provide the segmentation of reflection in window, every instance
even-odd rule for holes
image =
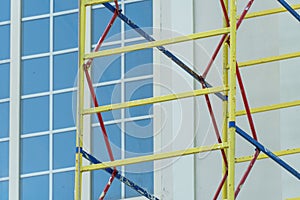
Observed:
[[[140,186],[147,190],[150,194],[153,194],[154,192],[154,183],[153,172],[151,171],[152,172],[134,173],[128,173],[126,168],[126,171],[125,176],[129,179],[136,183]],[[125,187],[125,197],[127,198],[140,196],[141,195],[134,190],[128,187]],[[153,167],[152,168],[153,170]]]
[[[96,88],[96,93],[99,104],[100,105],[106,105],[116,103],[120,103],[121,101],[121,88],[120,84],[117,84],[113,85],[109,85]],[[115,111],[103,112],[102,115],[104,121],[119,119],[121,114],[120,115],[120,110],[113,110]],[[93,123],[98,122],[97,117],[94,113],[93,118]]]
[[[22,63],[22,93],[23,95],[35,93],[44,92],[49,91],[49,57],[41,57],[43,58],[38,58],[26,60],[25,59]]]
[[[0,142],[0,178],[7,177],[9,176],[9,143],[7,142]]]
[[[22,3],[22,15],[23,17],[27,17],[37,15],[45,14],[49,13],[50,9],[50,1],[44,0],[23,0]]]
[[[0,138],[5,138],[9,136],[9,102],[4,102],[6,103],[0,103],[0,114],[1,112],[0,117]]]
[[[70,92],[66,92],[68,93],[63,93],[54,95],[53,105],[54,109],[53,116],[53,120],[54,124],[53,125],[54,129],[57,129],[71,127],[75,126],[75,110],[73,113],[73,107],[75,108],[76,106],[76,104],[73,106],[73,94],[75,99],[76,97],[76,93]]]
[[[9,189],[7,188],[9,187],[8,184],[10,182],[6,181],[0,181],[0,191],[1,197],[0,195],[1,200],[8,200]]]
[[[121,59],[120,55],[113,55],[111,56],[107,56],[94,59],[92,67],[93,81],[95,83],[111,81],[120,79],[121,77]],[[118,47],[113,47],[116,48]]]
[[[77,52],[74,52],[70,53],[62,54],[54,56],[54,66],[53,70],[54,76],[54,86],[53,84],[54,90],[56,90],[68,88],[71,88],[75,86],[78,67],[78,54]]]
[[[8,63],[6,64],[1,64],[0,67],[0,99],[8,98],[9,96],[10,80],[10,68],[9,70],[10,65]]]
[[[153,70],[152,71],[153,65],[152,67],[153,62],[152,49],[144,49],[146,50],[142,50],[130,52],[126,54],[125,55],[125,77],[130,78],[128,77],[133,77],[147,75],[151,75]]]
[[[94,200],[98,200],[100,195],[108,181],[110,177],[110,174],[107,173],[103,170],[92,171],[92,199]],[[120,181],[116,180],[115,179],[112,184],[106,195],[106,199],[121,199],[121,185]]]
[[[71,14],[54,17],[54,50],[56,51],[70,48],[74,48],[77,47],[78,43],[78,13],[73,13],[75,14]]]
[[[0,13],[0,22],[2,21],[6,21],[10,20],[10,0],[1,0]]]
[[[70,1],[54,0],[54,12],[58,12],[67,10],[74,9],[78,8],[78,2],[76,1],[70,0]]]
[[[149,98],[153,96],[153,83],[152,79],[145,79],[147,80],[135,81],[129,82],[125,84],[125,88],[126,92],[125,96],[126,96],[125,100],[128,101],[136,100],[138,99]],[[133,117],[152,114],[152,106],[151,104],[149,105],[133,107],[126,110],[126,117]]]
[[[74,166],[75,160],[75,135],[75,131],[70,131],[72,132],[57,133],[53,135],[54,146],[53,149],[53,167],[54,169],[70,167]]]
[[[125,138],[125,143],[126,157],[131,157],[140,156],[146,154],[151,154],[153,151],[153,127],[151,119],[144,119],[146,120],[142,120],[127,122],[125,124],[126,133]]]
[[[35,132],[48,131],[49,129],[49,97],[47,96],[42,96],[44,97],[40,97],[25,99],[23,99],[21,103],[21,126],[22,134],[26,134]]]
[[[145,27],[143,28],[148,34],[152,35],[152,28],[148,28],[153,26],[152,25],[152,1],[150,0],[144,0],[146,1],[142,1],[131,3],[125,4],[125,10],[126,14],[130,20],[131,20],[140,27]],[[126,38],[139,37],[140,37],[140,35],[130,27],[126,24],[125,28],[126,32]]]
[[[70,172],[55,173],[53,176],[53,200],[69,200],[74,199],[74,188],[72,183],[74,183],[74,172],[72,171],[68,171]]]
[[[41,53],[45,53],[49,51],[49,18],[43,18],[45,19],[40,19],[22,22],[22,54],[23,56]]]
[[[27,138],[23,138],[21,141],[21,172],[23,174],[35,172],[44,171],[49,169],[49,137],[50,136],[46,135],[44,136],[40,136]]]
[[[101,8],[99,9],[93,9],[92,12],[92,44],[96,44],[99,39],[103,33],[108,23],[113,15],[114,14],[107,9],[105,8]],[[120,40],[121,24],[121,23],[120,19],[117,18],[111,28],[106,38],[108,38],[104,41],[113,41]]]
[[[21,200],[36,200],[34,199],[44,200],[49,199],[49,176],[47,175],[41,175],[43,176],[38,176],[23,178],[21,180]]]
[[[0,42],[1,46],[0,51],[0,60],[9,59],[10,57],[10,26],[8,25],[4,25],[0,26]]]
[[[92,143],[93,148],[93,155],[102,161],[109,161],[110,159],[107,150],[102,132],[100,128],[101,127],[96,127],[94,128],[93,129],[93,136],[92,134],[93,140],[92,138],[93,144]],[[121,159],[121,133],[120,124],[113,124],[109,125],[105,125],[106,129],[113,153],[115,159]]]

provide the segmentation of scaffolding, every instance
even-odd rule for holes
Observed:
[[[213,199],[217,199],[222,194],[222,199],[228,199],[232,200],[237,197],[251,170],[257,160],[269,158],[293,175],[296,179],[300,180],[300,173],[287,163],[280,156],[300,153],[300,148],[290,149],[272,152],[259,142],[253,120],[252,114],[291,107],[300,105],[300,100],[254,108],[250,109],[240,70],[240,68],[254,65],[300,57],[300,52],[278,55],[239,63],[236,59],[236,35],[237,31],[244,20],[288,11],[296,20],[300,21],[300,16],[295,10],[300,8],[300,4],[291,6],[283,0],[278,0],[284,8],[271,9],[258,12],[248,13],[255,0],[250,0],[241,14],[237,16],[236,0],[220,0],[224,24],[223,28],[199,33],[157,41],[124,15],[118,6],[118,0],[80,0],[80,34],[79,57],[79,97],[77,121],[75,183],[75,200],[82,200],[82,173],[101,169],[107,171],[111,176],[99,199],[104,199],[105,195],[115,178],[148,199],[160,199],[119,173],[115,167],[188,155],[217,150],[221,152],[223,163],[223,177],[216,189]],[[109,137],[105,128],[101,113],[114,110],[163,102],[204,95],[218,143],[210,146],[202,146],[170,152],[162,153],[119,160],[115,160],[110,146]],[[202,89],[180,93],[102,106],[99,106],[91,79],[89,69],[94,58],[129,52],[149,48],[156,48],[174,62],[187,73],[193,77],[202,87]],[[202,75],[197,74],[194,70],[163,46],[177,43],[201,39],[214,36],[222,36],[219,43]],[[102,4],[114,14],[92,53],[86,53],[86,8],[98,4]],[[83,149],[84,121],[84,115],[97,114],[97,115],[111,162],[102,162]],[[111,27],[117,16],[149,42],[101,51],[99,50]],[[214,87],[206,81],[206,77],[209,72],[216,57],[222,48],[223,50],[223,86]],[[236,133],[255,147],[255,155],[235,158],[236,146]],[[217,96],[223,103],[223,131],[218,130],[215,116],[210,98],[212,94]],[[249,162],[248,167],[235,188],[235,165],[242,162]],[[236,117],[246,115],[251,129],[251,136],[236,124]],[[84,109],[84,101],[85,80],[89,87],[94,106],[95,107]],[[239,85],[245,110],[236,111],[236,89]],[[83,165],[83,158],[92,163],[91,165]]]

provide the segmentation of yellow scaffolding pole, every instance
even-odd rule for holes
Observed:
[[[108,168],[109,167],[114,167],[121,166],[146,162],[165,159],[170,158],[181,156],[185,156],[187,155],[200,153],[209,151],[218,150],[226,148],[228,148],[228,144],[226,143],[219,143],[209,146],[202,146],[188,149],[169,152],[163,153],[159,153],[150,155],[142,156],[131,158],[121,160],[117,160],[108,162],[104,162],[100,164],[94,164],[86,166],[83,166],[81,170],[82,172],[95,170]]]
[[[82,164],[82,155],[79,149],[81,149],[83,145],[83,120],[84,114],[83,116],[84,102],[84,66],[83,68],[84,61],[83,57],[85,53],[85,48],[86,20],[86,8],[84,4],[84,1],[80,1],[80,8],[79,15],[80,13],[79,32],[79,79],[78,83],[79,87],[78,98],[79,99],[78,104],[77,118],[76,135],[76,147],[77,147],[75,167],[75,180],[74,199],[77,200],[81,200],[82,178],[82,174],[81,170]]]
[[[300,148],[297,148],[293,149],[289,149],[280,151],[272,152],[277,156],[284,156],[289,155],[296,154],[300,153]],[[253,155],[249,156],[247,156],[236,158],[235,162],[238,163],[250,161],[253,159]],[[260,154],[257,159],[259,160],[264,159],[270,158],[268,156],[264,154]]]
[[[254,108],[250,109],[251,113],[257,113],[270,111],[275,110],[286,108],[298,106],[300,106],[300,100],[296,100],[296,101],[282,103],[270,105]],[[245,110],[241,110],[236,112],[236,116],[239,116],[246,115],[246,111]]]
[[[279,8],[269,9],[267,10],[255,12],[250,13],[245,16],[245,19],[253,18],[258,17],[269,15],[281,13],[283,12],[287,12],[287,10],[285,8],[281,7]],[[294,10],[300,9],[300,4],[296,4],[291,6]]]
[[[216,36],[224,34],[229,33],[229,28],[220,28],[222,29],[218,29],[205,32],[191,34],[186,36],[181,36],[169,39],[162,40],[150,42],[127,46],[119,48],[115,48],[96,52],[93,52],[85,55],[85,59],[89,59],[111,55],[124,53],[134,51],[150,48],[162,46],[179,43],[182,42],[204,38]]]
[[[283,60],[294,58],[300,57],[300,52],[295,52],[293,53],[285,54],[276,56],[272,56],[258,59],[254,60],[247,61],[243,62],[239,62],[239,67],[244,67],[256,65],[272,62]]]
[[[210,88],[195,90],[187,92],[162,96],[154,97],[143,99],[126,102],[123,103],[113,104],[97,107],[84,110],[83,114],[92,114],[100,112],[105,112],[118,109],[128,108],[137,106],[141,106],[149,104],[159,103],[169,101],[180,99],[197,96],[214,93],[221,92],[228,90],[228,89],[222,86],[211,88]]]
[[[229,77],[230,81],[229,88],[229,118],[228,145],[229,143],[228,156],[228,171],[227,190],[229,200],[234,200],[235,198],[235,143],[235,130],[236,132],[235,123],[236,119],[235,115],[236,109],[236,34],[237,28],[236,24],[237,20],[236,14],[237,10],[236,4],[236,0],[230,0],[230,44],[229,73]]]

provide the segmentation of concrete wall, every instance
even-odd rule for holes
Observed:
[[[175,159],[156,162],[155,191],[165,199],[212,199],[221,178],[221,159],[220,152],[210,152],[202,154]],[[203,97],[199,97],[155,105],[155,148],[159,151],[168,151],[195,146],[214,144],[216,139],[207,110],[206,104]],[[244,61],[299,51],[300,42],[299,38],[300,32],[300,25],[290,14],[287,13],[245,20],[238,31],[237,52],[237,61]],[[165,38],[197,32],[210,30],[222,27],[222,17],[221,8],[218,1],[190,0],[185,1],[175,0],[166,0],[162,1],[154,1],[154,22],[156,38]],[[300,59],[294,59],[287,61],[275,62],[241,69],[242,74],[251,108],[300,99],[299,90],[300,81],[297,77],[300,71],[299,64]],[[256,163],[240,194],[238,199],[272,199],[277,200],[295,197],[299,196],[300,186],[299,181],[270,160],[263,160]],[[253,115],[259,140],[271,150],[276,151],[299,146],[300,140],[297,121],[300,120],[300,108],[291,108],[283,110],[267,112]],[[188,91],[194,88],[200,88],[199,84],[164,56],[157,52],[155,56],[156,65],[154,69],[155,95]],[[208,61],[220,38],[220,36],[193,42],[171,45],[167,47],[191,66],[199,73],[203,72]],[[206,80],[215,86],[222,84],[222,58],[221,53],[217,58]],[[237,157],[253,154],[254,148],[237,136]],[[281,6],[275,1],[256,1],[249,12],[273,8]],[[219,127],[222,131],[222,104],[217,98],[211,96]],[[299,154],[283,158],[298,170],[300,165]],[[236,181],[237,183],[247,167],[247,163],[237,164],[236,171]],[[246,117],[240,117],[236,120],[240,127],[250,133],[250,129]],[[237,110],[245,109],[238,89],[237,102]],[[242,11],[247,2],[238,0],[238,14]]]

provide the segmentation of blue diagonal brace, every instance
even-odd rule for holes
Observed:
[[[270,158],[278,164],[289,172],[293,175],[299,180],[300,180],[300,173],[298,172],[288,164],[262,145],[262,144],[255,140],[244,131],[240,128],[238,126],[234,126],[236,127],[236,132],[245,139],[253,145],[258,149],[264,153]]]
[[[115,177],[123,183],[134,190],[140,194],[144,196],[148,199],[153,200],[160,200],[157,198],[153,195],[147,192],[147,190],[146,190],[124,176],[121,175],[119,171],[117,171],[117,173]],[[100,161],[96,158],[85,151],[81,148],[80,147],[80,152],[84,158],[85,158],[94,164],[98,164],[103,163]],[[112,174],[114,170],[112,169],[114,168],[106,168],[104,169],[107,173]],[[77,150],[78,152],[78,149]]]
[[[287,9],[287,11],[289,11],[300,23],[300,16],[287,2],[283,0],[278,0],[278,1],[281,5]]]
[[[203,77],[199,75],[194,71],[190,68],[183,62],[177,57],[163,46],[158,46],[157,49],[159,50],[169,58],[173,61],[185,71],[198,81],[201,83],[205,83],[208,87],[212,87],[210,84],[205,81]],[[120,12],[118,12],[118,17],[122,20],[139,34],[143,37],[144,37],[147,41],[152,42],[156,40],[148,34],[137,25],[133,22],[126,16]],[[114,13],[116,9],[116,8],[109,3],[103,3],[104,6],[109,10]],[[224,101],[225,99],[226,101],[227,97],[221,93],[219,92],[214,94]]]

